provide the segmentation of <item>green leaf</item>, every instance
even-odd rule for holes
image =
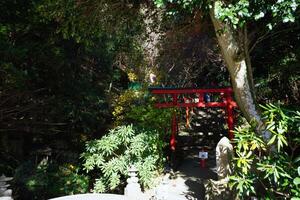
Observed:
[[[273,135],[273,136],[267,144],[270,145],[274,143],[277,136],[275,135]]]
[[[293,181],[293,182],[295,185],[299,185],[300,183],[300,177],[296,177]]]

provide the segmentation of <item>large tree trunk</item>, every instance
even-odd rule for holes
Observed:
[[[254,93],[254,89],[250,59],[248,51],[247,40],[247,31],[244,29],[235,30],[228,25],[222,22],[215,17],[214,8],[211,8],[210,12],[210,16],[213,23],[219,45],[228,70],[231,78],[232,86],[234,91],[235,99],[240,109],[245,117],[249,123],[254,121],[257,125],[258,131],[262,133],[265,139],[268,140],[271,135],[267,132],[262,132],[263,123],[261,119],[260,115],[255,106]]]

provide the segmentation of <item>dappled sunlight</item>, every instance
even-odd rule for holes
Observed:
[[[174,200],[221,199],[225,200],[240,199],[300,199],[300,193],[300,49],[300,0],[255,1],[247,0],[231,1],[169,0],[131,1],[105,0],[26,0],[0,0],[0,199],[17,200],[44,200],[64,196],[68,199],[111,198],[137,200]],[[227,158],[233,152],[233,160]]]

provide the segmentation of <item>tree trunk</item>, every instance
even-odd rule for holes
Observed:
[[[235,99],[240,109],[245,117],[249,123],[254,121],[257,125],[258,131],[263,134],[263,136],[267,141],[270,137],[270,133],[262,131],[263,125],[260,115],[255,106],[254,93],[254,89],[250,59],[248,51],[247,40],[247,32],[244,30],[235,30],[228,25],[222,22],[215,17],[214,8],[211,8],[210,12],[210,16],[213,23],[219,45],[228,70],[230,75],[232,86],[234,91]]]

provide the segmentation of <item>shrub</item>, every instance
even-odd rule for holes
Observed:
[[[143,99],[144,91],[139,90],[139,91],[130,90],[126,90],[120,94],[114,101],[113,105],[114,109],[112,113],[115,119],[114,121],[114,125],[118,126],[123,124],[125,120],[125,116],[126,114],[130,109],[131,105],[135,105],[136,103],[136,101]]]
[[[80,193],[85,193],[88,191],[89,181],[88,177],[80,174],[79,172],[79,168],[71,164],[58,165],[53,163],[49,164],[47,160],[43,160],[37,165],[30,161],[24,163],[16,170],[15,179],[16,194],[15,195],[21,199],[48,199],[54,197]]]
[[[133,123],[140,126],[145,127],[150,127],[155,129],[161,131],[167,126],[168,128],[171,120],[172,113],[177,110],[173,108],[165,109],[158,109],[153,106],[154,102],[159,100],[154,97],[150,95],[146,88],[139,88],[137,89],[130,89],[126,90],[116,97],[113,103],[114,110],[112,114],[113,114],[114,118],[114,125],[116,126],[120,125]]]
[[[171,127],[170,126],[172,115],[177,110],[173,109],[159,109],[154,107],[151,102],[143,105],[132,105],[130,111],[125,114],[126,121],[137,124],[142,127],[146,127],[154,129],[160,132],[161,135],[165,134],[167,128]]]
[[[14,172],[14,169],[19,165],[19,161],[13,156],[7,152],[3,151],[0,147],[0,172],[1,176],[3,174],[7,176],[13,176]]]
[[[131,125],[126,126],[120,126],[109,131],[109,133],[98,140],[93,140],[86,143],[86,149],[82,156],[84,160],[84,169],[88,172],[95,171],[99,174],[94,185],[94,192],[104,192],[108,190],[114,190],[119,186],[124,185],[130,165],[134,165],[139,170],[138,173],[143,188],[152,186],[153,180],[158,171],[162,169],[163,164],[162,151],[165,144],[161,139],[159,133],[155,130],[148,130],[135,128]]]
[[[263,115],[267,126],[266,128],[272,135],[271,139],[267,142],[264,142],[261,136],[255,133],[255,125],[239,128],[235,132],[235,149],[236,153],[232,163],[234,167],[234,173],[230,178],[230,187],[236,191],[240,197],[245,198],[254,195],[260,198],[267,199],[288,198],[299,199],[300,195],[299,189],[300,179],[298,178],[299,164],[300,157],[298,157],[297,152],[299,152],[300,136],[300,112],[287,110],[275,105],[270,104],[263,107],[264,111]]]

